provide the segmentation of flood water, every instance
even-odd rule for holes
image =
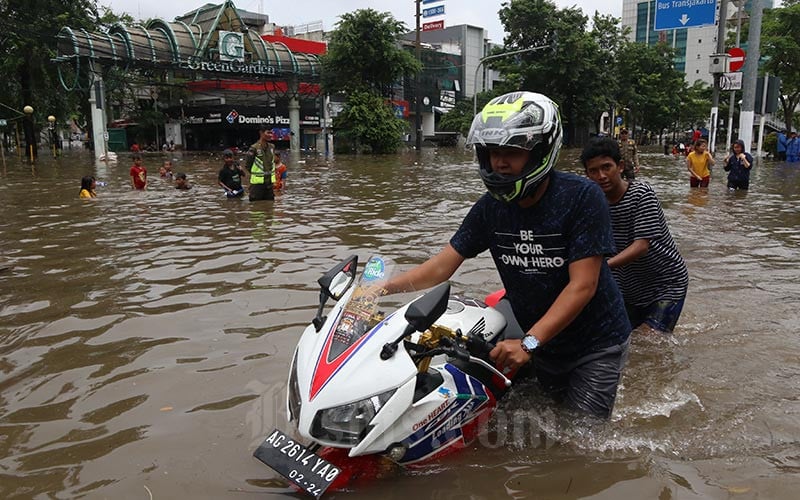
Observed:
[[[88,153],[70,152],[55,162],[44,149],[35,169],[8,154],[0,182],[0,199],[5,210],[0,226],[0,298],[0,498],[273,498],[292,494],[274,473],[251,456],[254,449],[274,426],[286,429],[283,401],[290,353],[318,303],[317,277],[339,260],[355,252],[362,262],[375,251],[391,258],[403,268],[420,262],[444,245],[482,189],[470,153],[450,149],[387,157],[288,157],[289,187],[274,203],[225,199],[215,181],[221,158],[207,154],[175,154],[175,171],[186,171],[195,188],[185,193],[158,176],[161,154],[145,155],[151,186],[146,192],[131,192],[127,154],[116,164],[96,163]],[[709,190],[690,190],[682,161],[653,152],[642,155],[642,177],[656,188],[690,273],[689,296],[673,337],[636,333],[613,417],[606,425],[587,427],[569,422],[522,391],[503,400],[492,430],[467,450],[432,467],[396,474],[354,491],[331,493],[329,498],[736,498],[796,498],[800,485],[800,280],[800,164],[763,163],[754,169],[750,193],[727,193],[722,168],[716,167]],[[489,255],[466,262],[452,280],[454,292],[480,297],[500,286]],[[94,200],[78,200],[80,177],[89,173],[108,183]],[[576,151],[564,152],[559,168],[581,173]]]

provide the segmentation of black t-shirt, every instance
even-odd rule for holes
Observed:
[[[450,241],[455,250],[465,258],[471,258],[488,249],[491,253],[515,315],[523,329],[527,331],[544,315],[569,282],[569,263],[589,257],[614,254],[614,244],[608,204],[602,191],[593,181],[572,174],[552,172],[548,187],[540,201],[533,207],[526,208],[496,200],[487,193],[476,202]],[[601,267],[597,289],[594,296],[572,323],[540,348],[541,355],[574,359],[590,352],[621,343],[629,337],[631,329],[624,307],[620,291],[605,262]]]
[[[242,169],[236,164],[233,169],[226,166],[223,166],[219,173],[218,180],[233,190],[238,190],[242,189],[241,179]]]

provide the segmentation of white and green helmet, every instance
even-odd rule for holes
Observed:
[[[490,194],[497,199],[509,203],[517,201],[530,195],[543,181],[556,163],[562,142],[562,127],[557,105],[548,97],[534,92],[520,91],[502,95],[491,100],[473,120],[466,143],[474,145],[479,162],[480,175]],[[522,173],[517,176],[509,176],[493,172],[490,161],[490,149],[498,147],[515,147],[529,151],[529,159]]]

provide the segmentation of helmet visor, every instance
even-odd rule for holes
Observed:
[[[474,118],[467,141],[468,145],[481,145],[489,147],[508,146],[531,150],[541,141],[545,123],[545,111],[537,103],[530,102],[520,111],[507,105],[498,105],[488,106]]]

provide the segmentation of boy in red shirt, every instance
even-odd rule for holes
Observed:
[[[139,190],[144,190],[147,185],[147,171],[145,167],[141,165],[142,159],[140,154],[134,154],[132,157],[134,163],[130,170],[130,174],[133,188]]]

